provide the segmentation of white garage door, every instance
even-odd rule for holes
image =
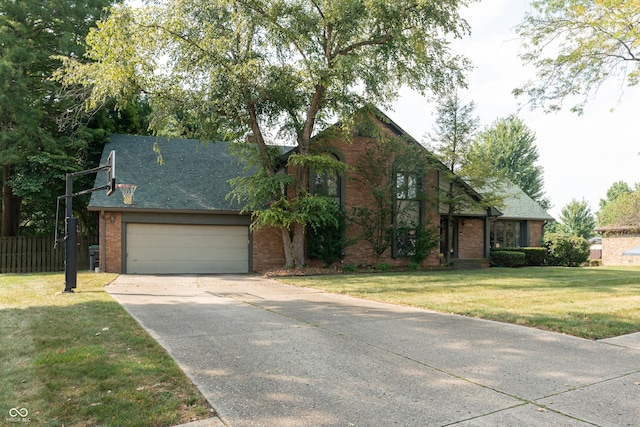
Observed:
[[[249,268],[249,232],[247,226],[195,225],[139,224],[127,224],[126,233],[126,272],[132,274],[193,274],[216,273],[247,273]]]

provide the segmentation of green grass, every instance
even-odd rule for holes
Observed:
[[[374,300],[422,308],[431,310],[511,323],[560,332],[589,339],[601,339],[640,331],[640,268],[625,267],[565,268],[528,267],[530,268],[506,269],[496,268],[480,270],[324,276],[281,278],[282,283],[309,287]]]
[[[15,421],[9,418],[10,408],[27,408],[32,426],[170,426],[211,416],[211,408],[196,388],[168,355],[102,288],[117,276],[106,274],[82,273],[78,275],[78,286],[75,294],[58,294],[64,287],[64,274],[0,275],[0,395],[0,425]]]

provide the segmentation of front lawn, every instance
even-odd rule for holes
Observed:
[[[64,274],[0,275],[0,415],[0,425],[75,426],[170,426],[212,416],[211,408],[197,389],[161,347],[102,288],[117,276],[108,274],[82,273],[78,276],[78,288],[74,294],[55,294],[64,289]]]
[[[640,331],[640,268],[632,267],[564,268],[560,267],[530,267],[514,269],[494,268],[480,270],[321,276],[280,278],[281,283],[307,287],[374,300],[422,308],[447,313],[451,313],[551,330],[584,338],[599,339],[632,333]]]

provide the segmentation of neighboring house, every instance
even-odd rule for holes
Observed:
[[[608,266],[640,265],[640,225],[638,226],[608,226],[596,228],[595,231],[602,235],[602,264]]]
[[[602,259],[602,237],[598,236],[596,236],[589,239],[590,253],[589,258],[593,260],[598,260]]]
[[[125,204],[121,195],[117,193],[109,197],[103,192],[93,193],[88,209],[100,213],[101,269],[110,272],[152,274],[175,273],[238,273],[260,271],[281,267],[285,261],[281,231],[267,228],[251,231],[251,214],[240,214],[241,207],[225,197],[230,191],[229,180],[244,173],[242,162],[230,153],[230,144],[222,142],[206,144],[195,140],[118,135],[113,135],[104,148],[103,163],[111,149],[116,151],[116,176],[119,184],[134,184],[138,186],[132,205]],[[503,208],[469,209],[456,217],[453,259],[457,260],[470,259],[487,260],[491,244],[517,246],[540,246],[543,222],[552,218],[523,193],[512,190]],[[335,198],[348,214],[358,207],[373,208],[376,204],[370,188],[359,171],[367,168],[365,161],[382,146],[378,138],[359,131],[349,138],[344,138],[338,130],[317,143],[317,150],[335,157],[350,166],[344,177],[312,173],[310,191],[321,191]],[[393,205],[394,213],[402,207],[412,223],[440,225],[443,208],[437,206],[435,191],[442,183],[441,164],[425,149],[381,112],[377,112],[376,126],[388,137],[417,148],[429,161],[430,166],[419,176],[396,168],[393,156],[382,162],[393,177],[395,187]],[[377,262],[386,262],[393,266],[406,266],[410,263],[404,245],[411,237],[396,218],[392,246],[377,260],[370,244],[359,237],[362,231],[358,226],[350,224],[345,232],[347,240],[356,241],[345,249],[344,264],[371,265]],[[438,266],[441,258],[436,249],[422,264],[426,266]],[[480,199],[480,195],[461,183],[468,190],[470,199]],[[421,187],[427,195],[426,201],[415,197]],[[101,185],[106,180],[105,174],[99,174],[95,181]]]

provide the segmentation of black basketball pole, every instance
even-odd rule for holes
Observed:
[[[77,221],[73,216],[72,208],[73,194],[73,174],[67,172],[66,177],[65,212],[65,288],[63,292],[68,293],[72,293],[77,283]]]
[[[110,175],[114,172],[115,154],[113,150],[109,157],[110,163],[105,166],[101,166],[92,169],[66,174],[66,187],[65,196],[60,196],[65,198],[65,287],[63,293],[73,293],[77,283],[77,219],[73,217],[73,197],[90,193],[101,190],[107,190],[107,195],[111,195],[116,185],[115,175]],[[109,182],[105,185],[74,193],[73,190],[73,178],[77,176],[96,173],[102,171],[109,171]]]

